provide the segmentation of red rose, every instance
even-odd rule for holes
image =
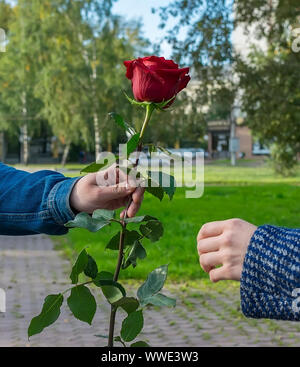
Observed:
[[[126,77],[132,82],[132,87],[134,96],[137,101],[142,102],[146,101],[158,103],[169,100],[177,95],[181,90],[185,88],[190,80],[189,72],[189,68],[185,68],[179,69],[178,65],[171,60],[166,60],[164,57],[150,56],[148,57],[140,58],[130,61],[125,61],[124,64],[127,69]]]

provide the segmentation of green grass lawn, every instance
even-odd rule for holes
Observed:
[[[178,189],[173,201],[169,202],[165,197],[162,203],[147,194],[139,214],[149,214],[157,217],[164,223],[165,231],[164,237],[157,243],[144,242],[149,257],[141,262],[136,269],[129,268],[121,273],[121,278],[136,278],[144,279],[149,272],[158,266],[164,264],[169,264],[169,277],[173,280],[194,280],[207,276],[199,268],[196,246],[196,235],[202,224],[209,221],[222,220],[234,217],[239,217],[258,225],[265,223],[293,227],[300,227],[300,186],[288,184],[264,184],[258,179],[256,185],[229,185],[230,181],[238,176],[242,179],[243,175],[238,168],[223,167],[223,171],[215,168],[214,178],[221,172],[223,179],[227,178],[227,186],[206,185],[203,197],[196,199],[186,199],[184,189]],[[88,251],[96,258],[100,270],[114,271],[117,253],[103,250],[111,235],[117,233],[118,229],[117,224],[116,227],[106,228],[96,234],[90,233],[84,230],[77,229],[71,230],[67,236],[59,239],[59,243],[63,245],[66,254],[72,259],[82,248],[89,247]],[[299,176],[295,183],[300,181]],[[213,166],[208,169],[213,170]]]
[[[263,161],[247,160],[237,160],[237,167],[231,167],[228,160],[219,160],[205,165],[205,183],[208,184],[226,185],[265,184],[275,183],[300,184],[300,165],[297,167],[295,176],[285,177],[275,174],[271,166],[267,163]],[[14,166],[20,169],[25,169],[27,168],[31,170],[44,169],[48,169],[61,170],[63,174],[72,177],[79,176],[81,169],[85,167],[85,165],[75,164],[68,164],[63,168],[58,164],[51,164],[47,165],[30,165],[26,167],[19,165]],[[176,170],[174,171],[175,177],[181,175],[180,171]],[[193,173],[188,171],[187,180],[191,177]]]

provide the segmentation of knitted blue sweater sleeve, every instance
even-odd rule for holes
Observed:
[[[243,271],[242,271],[240,292],[241,294],[241,307],[245,316],[255,318],[265,318],[300,321],[300,229],[291,229],[266,225],[258,227],[251,239],[244,261]]]

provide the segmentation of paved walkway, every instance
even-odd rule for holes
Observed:
[[[67,288],[66,282],[70,268],[69,262],[63,259],[58,252],[53,250],[53,244],[47,236],[23,237],[0,237],[0,288],[6,289],[7,297],[7,312],[0,315],[0,346],[105,346],[105,339],[95,337],[94,334],[107,334],[108,308],[99,295],[98,302],[101,307],[97,311],[92,327],[80,322],[70,315],[70,311],[65,306],[57,323],[45,330],[42,334],[35,336],[28,343],[27,336],[27,328],[31,318],[39,313],[44,299],[46,295],[56,293]],[[300,323],[290,322],[277,322],[269,320],[248,320],[243,317],[239,309],[239,288],[228,283],[228,287],[200,285],[198,289],[191,289],[182,284],[172,290],[178,300],[178,306],[173,310],[152,308],[145,312],[145,325],[142,339],[148,339],[151,346],[300,346]],[[116,327],[120,326],[119,319]]]

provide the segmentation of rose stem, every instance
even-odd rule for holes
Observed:
[[[119,248],[118,259],[114,275],[114,281],[117,281],[118,279],[122,264],[124,255],[124,243],[126,228],[127,224],[125,222],[127,215],[128,210],[132,202],[132,198],[131,196],[126,207],[123,219],[121,223],[122,225],[122,230],[120,235]],[[138,153],[136,161],[134,165],[134,169],[138,166],[139,162],[139,156],[143,146],[142,144],[142,140],[148,124],[155,108],[154,104],[150,104],[146,106],[146,114],[145,118],[140,134],[137,152]],[[115,306],[111,305],[110,321],[109,328],[108,347],[114,347],[114,337],[115,321],[117,309]]]

